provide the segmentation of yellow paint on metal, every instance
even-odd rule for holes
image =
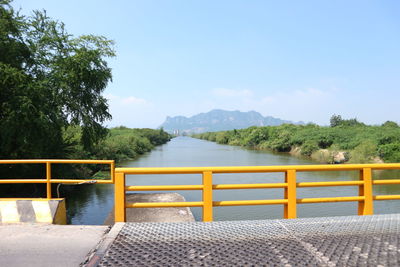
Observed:
[[[213,204],[215,206],[238,206],[257,205],[268,205],[283,204],[287,204],[289,200],[285,199],[274,199],[272,200],[247,200],[227,201],[214,201]]]
[[[115,181],[115,162],[113,161],[111,161],[110,166],[110,171],[111,181],[110,181],[113,185]]]
[[[16,201],[0,201],[0,211],[2,222],[3,223],[19,223],[20,221],[20,216],[17,207]]]
[[[32,205],[35,213],[36,218],[36,222],[43,223],[50,223],[50,225],[53,221],[53,217],[52,216],[50,207],[48,201],[32,201]]]
[[[389,180],[373,180],[372,183],[374,185],[378,185],[393,184],[400,184],[400,179],[393,179]]]
[[[44,201],[48,201],[48,199],[46,198],[0,198],[0,201],[12,201],[23,200],[27,200]],[[62,200],[65,198],[52,198],[52,200]]]
[[[114,184],[115,174],[115,164],[113,160],[66,160],[46,159],[34,160],[0,160],[0,164],[39,164],[44,163],[46,166],[46,179],[0,179],[0,184],[11,184],[34,183],[46,183],[46,190],[47,198],[51,200],[51,183],[71,183],[69,184],[78,183],[85,183]],[[106,164],[110,165],[110,179],[108,180],[79,179],[51,179],[51,163],[59,164]]]
[[[297,203],[315,203],[334,202],[340,202],[357,201],[361,201],[365,200],[365,197],[363,196],[353,196],[349,197],[334,197],[316,198],[305,198],[297,199]]]
[[[156,186],[126,186],[125,189],[127,191],[166,191],[185,190],[201,190],[203,189],[203,185],[158,185]]]
[[[212,181],[212,172],[203,172],[202,178],[203,182],[203,191],[202,198],[203,202],[202,217],[204,222],[211,222],[213,219],[213,195],[212,188],[213,190]]]
[[[0,184],[13,183],[46,183],[47,198],[51,198],[51,183],[84,183],[115,184],[115,222],[125,222],[125,208],[152,207],[203,207],[203,221],[212,221],[212,207],[219,206],[260,205],[284,204],[284,218],[297,218],[296,204],[350,201],[359,201],[359,215],[373,214],[373,200],[381,200],[400,199],[400,195],[384,195],[372,196],[372,185],[391,184],[400,184],[400,179],[384,180],[372,180],[372,170],[379,170],[400,169],[400,163],[386,164],[352,164],[330,165],[302,165],[280,166],[246,166],[214,167],[183,167],[161,168],[116,168],[113,160],[61,160],[44,159],[40,160],[0,160],[0,164],[29,164],[42,163],[46,164],[46,179],[0,179]],[[125,191],[174,191],[176,190],[203,190],[203,201],[195,202],[125,203]],[[66,179],[51,179],[51,164],[110,164],[110,180]],[[125,174],[198,174],[203,175],[203,185],[168,185],[146,186],[125,186]],[[212,200],[212,190],[247,189],[261,189],[264,188],[284,188],[284,199],[260,200],[216,201]],[[285,174],[285,183],[232,184],[212,184],[212,174],[217,173],[272,173],[281,172]],[[322,187],[325,186],[359,186],[359,196],[343,197],[308,198],[297,199],[296,194],[297,187],[301,188],[308,187]],[[296,172],[326,171],[352,171],[354,170],[360,171],[360,181],[354,181],[301,182],[296,183]]]
[[[365,182],[361,181],[337,181],[333,182],[303,182],[297,183],[297,187],[315,187],[332,186],[354,186],[361,185]]]
[[[213,185],[213,187],[212,188],[216,190],[229,189],[254,189],[273,188],[283,188],[287,187],[287,183],[262,183],[258,184],[219,184]]]
[[[377,195],[372,197],[374,198],[372,199],[377,200],[398,200],[400,199],[400,195]]]
[[[126,208],[155,208],[174,207],[201,207],[203,206],[203,202],[199,201],[200,202],[141,202],[129,203],[125,203]]]
[[[116,172],[115,175],[115,186],[114,184],[115,194],[114,198],[115,200],[115,222],[125,222],[126,220],[126,213],[125,192],[125,174],[121,172]]]
[[[358,207],[358,215],[372,215],[373,213],[373,202],[372,181],[372,172],[371,168],[363,168],[360,172],[359,176],[360,180],[364,182],[363,185],[359,185],[359,196],[363,196],[365,197],[364,201],[359,202]]]
[[[396,195],[372,196],[372,184],[400,184],[400,179],[394,180],[382,180],[372,181],[372,170],[396,169],[400,169],[400,163],[394,164],[356,164],[334,165],[304,165],[282,166],[254,166],[232,167],[196,167],[150,168],[117,168],[116,171],[126,174],[203,174],[203,179],[206,172],[211,178],[213,173],[247,173],[270,172],[285,172],[285,183],[279,183],[239,184],[219,184],[211,185],[210,194],[204,195],[206,191],[205,180],[202,185],[174,185],[152,186],[127,186],[126,191],[169,190],[199,190],[203,189],[203,202],[146,203],[128,203],[126,208],[137,207],[199,206],[203,206],[203,221],[209,221],[210,217],[206,210],[207,197],[212,198],[212,190],[243,189],[278,188],[284,188],[284,199],[260,200],[216,201],[211,201],[212,206],[208,205],[207,209],[217,206],[263,205],[284,204],[284,218],[297,218],[297,204],[314,203],[356,201],[359,202],[360,214],[373,214],[373,200],[396,199],[400,199],[400,195]],[[359,196],[339,197],[309,198],[305,198],[297,199],[296,194],[297,187],[301,188],[308,187],[322,187],[324,186],[359,186]],[[351,171],[353,170],[359,170],[362,174],[359,181],[339,181],[317,182],[302,182],[296,183],[296,172],[324,171]]]
[[[296,193],[296,170],[290,169],[285,172],[285,181],[288,185],[284,192],[284,198],[288,200],[288,203],[284,205],[284,218],[288,219],[292,219],[297,218]]]
[[[335,171],[356,170],[360,170],[366,167],[376,170],[393,169],[400,169],[400,163],[388,163],[386,164],[349,164],[327,165],[301,165],[279,166],[242,166],[220,167],[183,167],[137,168],[116,168],[116,172],[122,172],[126,174],[196,174],[196,173],[200,174],[206,171],[214,173],[246,173],[269,172],[285,172],[289,169],[295,170],[298,172],[321,171]]]
[[[48,163],[67,164],[111,164],[115,161],[111,160],[83,160],[63,159],[23,159],[21,160],[0,160],[0,164],[32,164],[45,163],[50,162]]]
[[[0,179],[0,184],[15,184],[32,183],[47,183],[47,180],[43,179]]]
[[[46,179],[47,183],[46,186],[47,198],[50,199],[51,199],[52,196],[51,191],[51,164],[50,162],[46,162]]]

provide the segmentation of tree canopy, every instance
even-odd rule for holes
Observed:
[[[61,157],[66,145],[63,141],[63,131],[69,126],[78,126],[81,131],[81,141],[85,148],[89,148],[107,134],[107,129],[102,126],[103,122],[111,118],[107,102],[102,93],[112,78],[111,70],[107,63],[106,58],[115,56],[113,48],[113,42],[101,36],[88,35],[75,37],[67,32],[63,23],[48,17],[45,11],[33,11],[32,16],[23,16],[13,9],[10,0],[0,0],[0,158],[26,158]]]

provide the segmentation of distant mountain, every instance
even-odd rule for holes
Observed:
[[[215,131],[221,131],[246,128],[253,126],[275,126],[287,123],[293,123],[292,121],[283,120],[269,116],[263,117],[260,113],[253,111],[246,112],[236,111],[229,111],[216,109],[209,112],[197,114],[189,118],[183,116],[167,117],[165,122],[160,126],[170,133],[188,134]],[[305,124],[302,122],[294,123],[295,124]]]

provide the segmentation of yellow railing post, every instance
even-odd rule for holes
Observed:
[[[362,179],[363,183],[363,184],[359,186],[359,196],[363,196],[364,200],[363,201],[359,201],[358,208],[358,215],[372,215],[373,213],[373,202],[372,181],[372,172],[371,168],[362,168],[364,169],[360,170],[360,174],[359,176],[361,181]]]
[[[114,207],[115,213],[115,222],[124,222],[126,221],[126,217],[125,196],[125,174],[121,172],[117,172],[116,174],[115,172],[115,197],[114,195],[115,201],[115,209]]]
[[[203,172],[202,179],[203,177],[203,205],[202,214],[203,222],[209,222],[213,221],[213,211],[212,182],[212,172],[206,171],[208,172]]]
[[[52,198],[51,185],[51,164],[50,162],[46,162],[46,194],[48,199],[50,199]]]
[[[114,184],[115,180],[115,163],[113,160],[110,164],[110,178],[112,183]]]
[[[296,188],[296,170],[287,170],[285,173],[285,182],[288,184],[284,192],[284,196],[288,201],[288,203],[284,205],[284,218],[289,219],[293,219],[297,217],[297,209]]]

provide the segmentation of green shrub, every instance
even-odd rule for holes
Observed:
[[[367,140],[358,145],[354,150],[350,151],[350,158],[349,162],[352,163],[368,163],[373,162],[374,159],[377,155],[377,145],[371,141]]]
[[[311,154],[319,149],[318,144],[317,145],[316,141],[311,140],[307,140],[301,147],[301,153],[302,155],[311,156]]]
[[[294,147],[301,147],[302,153],[313,158],[319,158],[323,162],[334,162],[336,157],[346,151],[350,152],[350,156],[346,152],[346,160],[351,156],[351,162],[371,162],[375,156],[381,156],[385,161],[396,162],[400,162],[399,150],[398,145],[400,142],[400,127],[394,122],[387,122],[380,126],[368,126],[354,119],[344,120],[339,116],[333,116],[333,121],[334,127],[325,127],[312,124],[300,125],[285,124],[280,126],[252,127],[245,129],[226,131],[220,134],[215,132],[201,134],[200,138],[211,141],[216,141],[220,143],[250,147],[256,147],[262,149],[270,149],[275,151],[286,152],[290,151]],[[313,153],[320,149],[327,150],[322,153]]]
[[[228,144],[229,140],[229,132],[219,132],[217,133],[215,138],[217,143],[222,144]]]
[[[391,162],[395,163],[400,162],[400,143],[395,143],[391,144],[387,144],[379,146],[378,152],[381,158],[386,162]]]

